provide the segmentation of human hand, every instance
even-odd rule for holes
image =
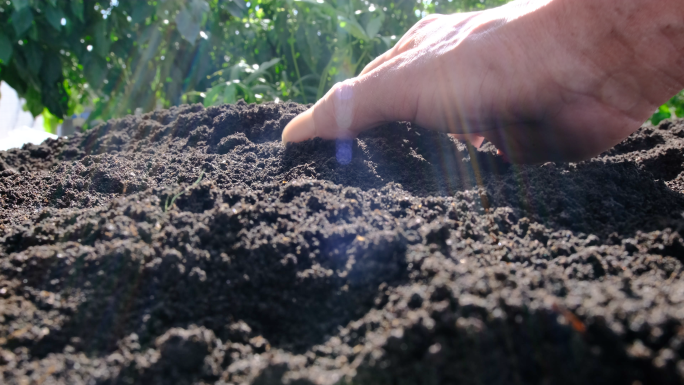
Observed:
[[[284,142],[297,142],[316,137],[326,139],[353,138],[363,131],[390,121],[411,121],[425,128],[448,132],[475,142],[487,138],[512,162],[574,161],[588,158],[612,147],[640,127],[656,108],[684,86],[684,73],[664,70],[641,55],[648,49],[681,64],[683,50],[668,46],[683,43],[681,23],[673,39],[667,42],[654,40],[659,28],[677,19],[665,19],[644,0],[533,0],[512,2],[502,7],[475,13],[429,16],[417,23],[392,49],[369,64],[358,77],[337,84],[312,108],[296,117],[285,129],[282,136]]]

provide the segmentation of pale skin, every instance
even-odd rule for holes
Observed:
[[[518,0],[499,8],[473,13],[429,16],[419,22],[390,50],[369,64],[359,76],[336,85],[312,108],[294,118],[282,133],[283,142],[299,142],[316,137],[326,139],[353,138],[363,131],[391,121],[410,121],[426,128],[456,134],[478,146],[484,137],[493,143],[509,161],[521,163],[538,163],[548,161],[578,161],[592,157],[612,147],[640,127],[660,105],[684,88],[684,0]]]

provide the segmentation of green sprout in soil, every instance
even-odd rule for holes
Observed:
[[[175,202],[176,199],[187,192],[191,189],[199,184],[203,178],[205,173],[202,171],[199,176],[198,178],[192,185],[188,186],[180,192],[174,195],[173,197],[169,196],[167,197],[164,209],[164,212],[168,212],[169,208],[173,206]]]

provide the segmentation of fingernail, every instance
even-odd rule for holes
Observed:
[[[282,140],[284,143],[305,141],[314,137],[315,135],[315,126],[313,120],[313,107],[297,116],[284,128],[282,135]]]

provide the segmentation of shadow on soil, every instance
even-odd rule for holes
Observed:
[[[163,237],[166,245],[158,254],[144,242],[124,241],[108,250],[93,263],[86,261],[86,254],[74,263],[78,270],[69,283],[71,290],[82,290],[87,300],[75,310],[68,323],[36,342],[30,350],[37,358],[61,351],[67,344],[96,356],[105,355],[116,349],[118,341],[135,332],[142,347],[150,346],[156,338],[172,327],[204,326],[224,341],[256,345],[254,349],[265,349],[267,345],[295,352],[303,352],[336,332],[338,328],[363,315],[372,307],[381,282],[396,285],[406,281],[407,271],[405,257],[409,241],[401,234],[381,231],[366,235],[361,242],[354,234],[311,232],[295,246],[287,238],[263,244],[243,233],[246,242],[226,254],[242,226],[240,217],[231,212],[212,211],[205,213],[213,222],[192,236],[199,236],[204,249],[193,248],[187,242],[188,228],[170,229]],[[53,279],[40,276],[28,283],[40,288],[55,290],[46,283]],[[180,213],[176,219],[176,226],[190,219],[188,213]],[[313,253],[300,245],[308,243],[318,251]],[[53,274],[57,276],[64,273],[54,269]]]
[[[584,234],[593,233],[604,239],[615,231],[628,238],[638,231],[646,232],[661,229],[665,224],[681,219],[684,208],[684,195],[673,191],[664,183],[676,177],[681,170],[681,158],[674,159],[675,150],[668,150],[654,158],[637,162],[624,159],[599,159],[576,164],[550,163],[539,166],[518,166],[505,163],[491,144],[485,144],[479,151],[461,144],[445,135],[422,130],[406,130],[406,126],[395,122],[396,128],[391,125],[364,133],[352,146],[354,156],[349,164],[344,165],[337,159],[338,145],[335,141],[312,140],[302,143],[288,145],[283,155],[282,170],[290,170],[291,177],[313,178],[365,189],[380,189],[389,182],[397,183],[410,195],[421,197],[452,197],[466,190],[480,189],[483,199],[483,208],[511,207],[519,217],[526,217],[554,230],[565,229]]]

